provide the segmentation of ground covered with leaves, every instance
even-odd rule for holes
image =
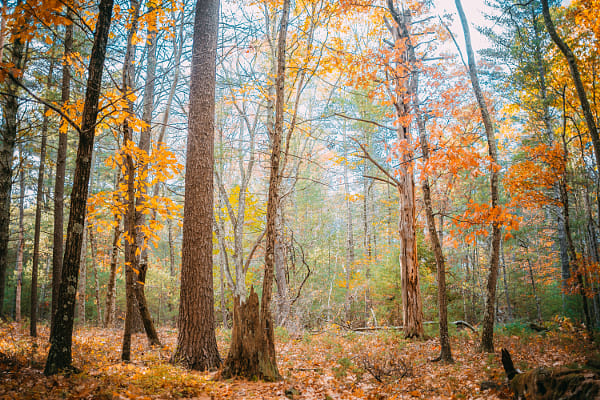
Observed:
[[[48,329],[42,328],[40,337],[33,339],[27,335],[27,330],[14,324],[1,324],[0,329],[0,399],[164,399],[178,398],[219,399],[408,399],[414,398],[465,399],[479,398],[494,399],[508,399],[512,396],[506,385],[499,354],[484,354],[477,352],[478,335],[470,332],[452,332],[454,364],[443,364],[429,361],[438,355],[439,347],[436,338],[417,341],[403,339],[402,331],[382,330],[358,333],[332,326],[322,331],[293,335],[278,329],[276,333],[279,370],[284,379],[276,383],[266,383],[243,380],[217,380],[218,373],[188,371],[168,363],[175,346],[177,334],[175,329],[164,328],[159,331],[163,347],[150,347],[142,334],[135,335],[132,349],[133,363],[120,362],[121,331],[88,327],[78,329],[74,335],[74,365],[83,372],[74,375],[45,377],[43,369],[48,347]],[[497,351],[506,346],[511,352],[517,367],[523,370],[541,366],[580,365],[592,354],[596,354],[596,348],[580,330],[563,321],[554,323],[548,333],[537,333],[529,330],[526,325],[513,324],[499,328],[496,338]],[[222,357],[226,357],[230,331],[218,330],[218,339]]]

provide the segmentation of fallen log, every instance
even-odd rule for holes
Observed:
[[[509,353],[506,349],[502,349],[502,363],[516,399],[536,399],[543,400],[558,399],[569,400],[600,399],[600,372],[591,369],[553,368],[541,367],[523,373],[516,369]]]
[[[474,332],[478,331],[476,330],[477,329],[467,322],[462,320],[458,320],[453,322],[452,322],[458,329],[462,329],[467,328]]]

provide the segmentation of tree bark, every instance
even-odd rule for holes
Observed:
[[[0,143],[0,318],[4,318],[4,314],[3,310],[5,286],[6,273],[8,266],[8,248],[10,232],[10,211],[12,184],[12,168],[13,156],[17,133],[17,114],[19,105],[17,96],[18,88],[17,80],[21,80],[20,76],[12,76],[6,87],[5,101],[3,111],[5,121],[1,132]],[[23,74],[25,59],[24,48],[24,44],[19,35],[21,29],[27,28],[15,25],[13,29],[12,55],[10,60],[14,66],[15,70]]]
[[[481,114],[486,134],[488,145],[488,152],[491,160],[490,171],[490,185],[491,207],[492,212],[496,212],[499,207],[499,170],[497,150],[494,131],[494,127],[480,86],[474,53],[472,48],[468,23],[460,0],[455,0],[464,34],[468,59],[468,70],[473,89]],[[494,352],[493,339],[493,328],[495,320],[495,311],[494,306],[496,298],[496,290],[499,266],[499,259],[501,235],[501,229],[500,222],[495,219],[492,222],[492,229],[489,273],[487,283],[486,303],[484,313],[481,343],[481,350],[490,353]]]
[[[202,370],[217,368],[221,363],[215,336],[212,243],[213,209],[214,198],[213,191],[215,104],[216,64],[219,9],[219,0],[198,0],[196,4],[192,53],[192,65],[190,93],[194,93],[190,100],[186,169],[182,251],[182,262],[179,319],[179,330],[176,350],[171,360],[188,368]]]
[[[72,369],[72,359],[71,350],[76,290],[78,278],[80,258],[82,246],[82,236],[85,216],[94,139],[102,77],[113,6],[113,0],[101,0],[99,6],[99,13],[96,25],[96,30],[88,69],[89,73],[87,82],[85,100],[79,136],[80,136],[71,196],[71,203],[65,252],[55,322],[50,337],[51,344],[44,371],[45,375],[52,375],[66,369]]]
[[[54,326],[54,318],[57,308],[59,291],[61,282],[64,246],[63,244],[64,218],[64,191],[66,168],[67,146],[67,135],[68,127],[67,123],[63,118],[59,130],[59,134],[54,189],[53,243],[52,264],[52,304],[51,331]],[[73,46],[73,28],[74,24],[70,24],[65,27],[64,50],[62,72],[61,95],[61,104],[64,108],[70,100],[71,73],[69,63],[67,60],[71,55]],[[67,7],[67,18],[73,19],[73,12],[71,7]]]
[[[401,289],[402,298],[404,334],[408,338],[417,338],[423,336],[423,315],[418,266],[416,231],[416,213],[414,171],[414,163],[411,149],[410,120],[410,103],[414,101],[414,97],[417,93],[417,77],[414,72],[407,78],[402,70],[395,78],[396,84],[394,91],[395,98],[394,103],[399,120],[403,122],[397,127],[397,135],[399,143],[405,146],[400,159],[400,167],[396,186],[399,196],[399,225],[400,247]],[[395,45],[406,48],[403,58],[404,62],[411,65],[410,70],[416,65],[416,61],[410,33],[410,13],[407,9],[400,15],[395,8],[392,0],[387,1],[388,8],[396,24],[394,28],[387,26],[393,36]]]

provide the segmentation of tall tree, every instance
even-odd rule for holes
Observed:
[[[6,272],[8,265],[8,253],[10,217],[10,209],[12,185],[12,170],[13,156],[17,133],[17,116],[19,101],[17,94],[25,63],[24,42],[20,32],[27,27],[14,24],[11,33],[11,61],[16,75],[11,74],[6,86],[4,97],[3,111],[4,121],[3,127],[0,131],[0,252],[0,317],[4,317],[3,310]],[[18,0],[17,8],[22,3]]]
[[[59,130],[59,136],[56,160],[56,167],[54,187],[53,241],[52,264],[52,303],[51,326],[54,327],[54,315],[57,308],[64,251],[63,235],[64,227],[64,192],[66,168],[67,146],[67,136],[68,126],[67,121],[62,120]],[[73,23],[66,25],[65,31],[61,89],[61,104],[64,108],[69,101],[71,86],[71,74],[69,58],[73,49]],[[72,7],[67,6],[67,18],[72,19],[73,15]]]
[[[214,330],[215,324],[214,310],[212,237],[213,215],[213,187],[216,65],[219,10],[220,0],[197,0],[196,4],[192,56],[192,69],[190,87],[190,102],[188,128],[182,251],[182,262],[179,319],[179,330],[176,349],[171,362],[181,364],[188,368],[202,370],[219,367],[221,363]]]
[[[455,1],[463,29],[468,59],[468,70],[473,89],[483,121],[488,144],[488,152],[491,160],[490,173],[490,191],[492,216],[499,210],[499,170],[497,149],[493,124],[479,81],[475,58],[471,42],[469,26],[460,0]],[[482,331],[481,346],[482,351],[490,353],[494,351],[493,342],[493,329],[495,318],[496,288],[497,284],[499,264],[501,233],[501,225],[497,218],[492,219],[492,230],[489,273],[487,283],[487,289]]]
[[[290,0],[284,0],[283,3],[277,43],[277,63],[275,83],[275,112],[274,129],[270,133],[271,143],[269,187],[267,201],[267,216],[265,262],[261,302],[258,301],[258,296],[252,288],[249,296],[244,303],[240,301],[239,297],[234,299],[234,317],[231,346],[221,375],[226,378],[235,376],[252,377],[272,381],[280,379],[280,375],[277,367],[274,340],[274,323],[270,308],[274,278],[274,274],[277,209],[279,205],[279,187],[281,180],[280,169],[281,145],[283,133],[284,113],[284,96],[285,74],[286,40],[290,8]]]
[[[90,57],[84,107],[82,115],[82,123],[79,129],[79,142],[71,198],[71,205],[67,230],[67,236],[58,301],[55,317],[55,323],[51,332],[50,339],[51,344],[47,359],[44,373],[49,376],[66,369],[72,369],[72,356],[71,352],[73,327],[76,296],[83,232],[93,148],[104,64],[113,8],[113,0],[100,0],[99,11],[93,45]]]
[[[39,260],[40,256],[40,241],[42,208],[44,207],[43,200],[43,196],[47,139],[49,119],[48,115],[49,107],[45,106],[43,110],[44,111],[41,130],[41,141],[40,146],[38,174],[36,193],[36,206],[34,228],[34,243],[32,267],[32,275],[30,305],[30,334],[33,338],[37,336],[37,323],[38,293],[37,288]],[[51,58],[48,77],[46,84],[48,90],[52,84],[54,69],[54,59]]]

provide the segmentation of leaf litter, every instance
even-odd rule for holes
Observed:
[[[513,397],[508,388],[498,355],[477,352],[478,336],[470,332],[458,332],[452,336],[453,365],[430,361],[439,355],[438,339],[418,340],[405,340],[400,331],[351,332],[332,326],[318,334],[306,333],[294,336],[278,329],[276,343],[279,370],[283,378],[280,382],[268,383],[238,379],[221,381],[214,379],[216,372],[189,371],[168,362],[176,346],[177,332],[172,328],[161,328],[159,334],[164,344],[160,347],[150,347],[143,334],[133,336],[132,363],[120,362],[121,330],[90,327],[76,329],[73,339],[73,364],[83,372],[67,376],[44,377],[43,368],[48,349],[48,327],[42,327],[38,338],[28,337],[26,328],[4,322],[0,327],[0,399],[210,399],[349,399],[509,399]],[[501,331],[496,334],[496,349],[509,348],[518,367],[523,370],[540,366],[581,365],[595,349],[579,330],[555,329],[546,334],[509,334]],[[230,331],[218,330],[217,337],[222,358],[226,357]],[[495,388],[482,390],[482,382],[494,382]]]

